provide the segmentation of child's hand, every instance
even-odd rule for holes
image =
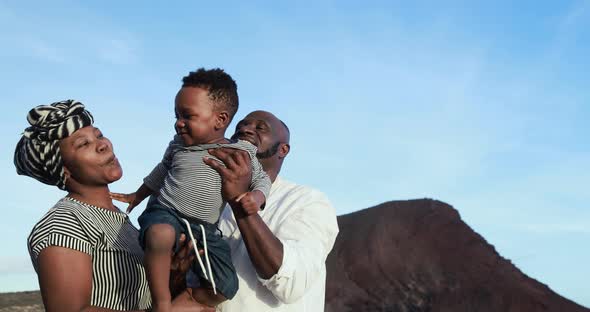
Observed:
[[[252,215],[258,212],[265,201],[265,197],[263,193],[259,191],[255,190],[254,191],[248,192],[240,196],[237,201],[241,204],[243,212],[247,215]]]
[[[128,194],[126,194],[110,192],[110,197],[115,200],[127,203],[129,203],[129,204],[126,210],[126,213],[130,213],[133,209],[135,207],[141,202],[136,196],[136,192]]]

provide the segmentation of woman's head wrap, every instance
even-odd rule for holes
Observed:
[[[93,124],[93,118],[90,112],[85,109],[83,104],[74,100],[67,100],[47,105],[41,105],[29,111],[27,119],[31,126],[26,128],[20,140],[17,144],[14,155],[14,162],[18,174],[32,177],[43,183],[56,186],[61,189],[65,189],[65,179],[62,159],[59,144],[60,140],[67,137],[79,129]]]

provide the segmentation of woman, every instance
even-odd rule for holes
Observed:
[[[34,108],[29,112],[27,119],[31,126],[26,128],[15,150],[14,161],[18,174],[30,176],[46,184],[53,185],[69,193],[58,201],[33,228],[28,240],[29,252],[37,274],[46,311],[145,311],[150,309],[151,299],[143,265],[143,253],[137,240],[138,230],[130,223],[129,218],[114,205],[109,195],[109,184],[122,178],[122,170],[114,153],[111,142],[93,125],[93,117],[80,102],[68,100]],[[193,301],[189,290],[175,297],[174,311],[203,311],[201,305]],[[174,264],[182,269],[176,274],[177,282],[174,288],[184,288],[184,274],[192,257],[187,256],[190,250],[186,246],[175,258]]]

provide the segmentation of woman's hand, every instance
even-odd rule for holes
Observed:
[[[179,312],[187,311],[197,312],[214,312],[215,308],[207,306],[196,301],[192,296],[192,289],[187,287],[186,282],[186,275],[196,257],[192,243],[186,239],[186,235],[181,234],[179,241],[181,248],[173,257],[171,265],[170,280],[170,286],[172,297],[174,298],[172,302],[172,312]],[[203,254],[203,250],[199,250],[199,254]]]
[[[189,288],[174,298],[172,302],[172,311],[175,312],[215,312],[215,308],[202,304],[194,300],[192,296],[192,290]]]
[[[192,263],[195,259],[195,255],[193,246],[189,239],[188,241],[185,234],[181,234],[180,238],[178,243],[181,247],[179,251],[173,255],[170,272],[170,288],[172,297],[174,297],[182,292],[187,288],[186,283],[186,274],[191,266]],[[199,253],[202,254],[204,250],[200,250]]]

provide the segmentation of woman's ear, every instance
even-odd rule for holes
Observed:
[[[64,166],[63,168],[64,174],[64,182],[63,180],[64,185],[67,185],[67,182],[71,175],[71,174],[68,168]]]

